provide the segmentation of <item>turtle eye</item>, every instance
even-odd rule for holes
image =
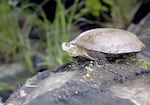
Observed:
[[[65,43],[65,44],[68,48],[70,45],[70,43]]]

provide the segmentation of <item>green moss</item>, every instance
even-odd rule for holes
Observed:
[[[140,59],[137,61],[141,68],[145,70],[148,70],[149,64],[146,60]]]

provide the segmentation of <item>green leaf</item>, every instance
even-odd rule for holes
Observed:
[[[85,4],[87,9],[88,8],[93,12],[91,13],[95,16],[99,16],[101,9],[101,2],[100,4],[99,0],[86,0],[86,4]]]
[[[101,7],[101,11],[107,12],[108,10],[108,8],[106,6],[102,5]]]
[[[103,2],[111,6],[114,6],[114,0],[103,0]]]

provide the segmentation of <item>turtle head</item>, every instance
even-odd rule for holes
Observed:
[[[76,45],[72,43],[68,42],[63,42],[62,45],[62,49],[68,53],[70,57],[71,56],[75,57],[80,55],[79,52],[80,52],[80,48]]]
[[[68,53],[69,55],[70,56],[75,57],[79,56],[83,57],[94,60],[96,59],[87,54],[87,51],[83,48],[82,48],[77,45],[73,43],[67,42],[63,42],[62,45],[62,49]]]

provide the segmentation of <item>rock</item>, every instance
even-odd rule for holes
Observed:
[[[139,75],[136,79],[123,83],[125,84],[118,84],[114,85],[110,88],[112,93],[116,94],[117,96],[122,98],[125,99],[129,99],[137,105],[150,105],[150,89],[149,91],[150,85],[150,77],[147,75],[148,76],[142,75],[140,77]]]
[[[15,62],[13,63],[5,64],[1,64],[0,67],[0,94],[2,98],[3,103],[5,100],[6,102],[6,100],[16,87],[16,85],[20,82],[24,81],[29,77],[31,77],[31,75],[27,70],[25,66],[21,63],[17,63]]]
[[[2,99],[0,95],[0,105],[4,105],[4,102],[3,104]]]
[[[64,72],[59,72],[55,73],[50,71],[45,71],[27,80],[24,85],[13,93],[8,100],[7,99],[6,105],[116,105],[142,105],[142,103],[146,103],[143,105],[148,105],[150,104],[148,99],[150,96],[150,91],[148,94],[147,90],[150,86],[150,70],[144,71],[136,64],[112,64],[98,65],[82,67],[82,66],[74,64],[72,64],[72,71]],[[141,71],[139,75],[136,75],[136,70]],[[142,98],[144,94],[145,98],[140,100],[139,101],[138,97]],[[71,67],[67,65],[65,69],[69,67],[70,68]],[[141,79],[138,78],[142,78],[142,83],[141,80]]]
[[[150,13],[148,13],[146,17],[145,15],[145,18],[142,20],[141,21],[139,24],[131,24],[127,29],[127,30],[132,32],[138,35],[139,36],[145,36],[150,35],[148,33],[150,30],[149,31],[150,26],[149,28],[150,20]]]

